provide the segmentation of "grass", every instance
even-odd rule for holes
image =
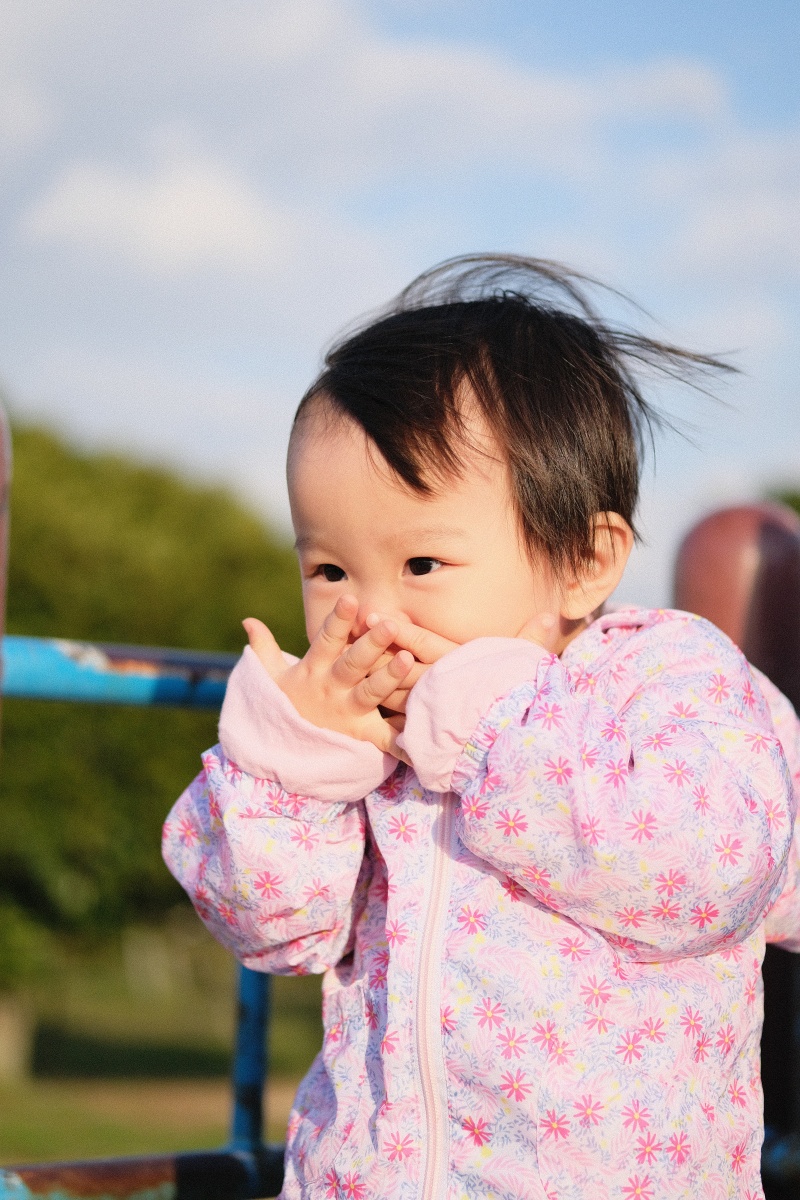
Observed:
[[[120,943],[89,953],[66,952],[58,975],[27,998],[36,1025],[30,1080],[0,1087],[0,1163],[153,1153],[212,1148],[226,1143],[230,1111],[229,1073],[235,1014],[235,963],[212,939],[193,915],[181,910],[163,927],[130,929]],[[283,1141],[291,1098],[321,1044],[320,977],[280,978],[273,979],[273,1015],[270,1030],[269,1140]]]
[[[0,1165],[37,1161],[173,1152],[214,1148],[227,1142],[231,1092],[225,1080],[176,1081],[51,1081],[33,1080],[17,1086],[0,1088]],[[268,1141],[284,1141],[286,1123],[297,1080],[275,1081],[268,1094]]]

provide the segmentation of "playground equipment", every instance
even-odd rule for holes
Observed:
[[[275,1197],[283,1184],[283,1147],[263,1144],[263,1096],[267,1070],[265,1046],[269,1017],[270,977],[240,967],[237,1030],[233,1070],[233,1118],[229,1146],[207,1152],[66,1163],[31,1164],[0,1170],[0,1200],[238,1200]],[[707,518],[688,535],[678,555],[675,606],[701,613],[717,623],[800,709],[800,520],[789,510],[772,504],[730,509]],[[89,702],[219,707],[236,656],[8,636],[3,639],[3,695]],[[766,1018],[762,1051],[767,1132],[762,1163],[767,1200],[800,1196],[800,1063],[796,1013],[800,1013],[800,958],[770,947],[765,964]],[[0,411],[0,607],[4,603],[8,486],[8,435]]]

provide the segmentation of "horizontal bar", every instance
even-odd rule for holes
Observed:
[[[2,640],[3,658],[2,694],[6,696],[93,703],[220,708],[228,677],[237,660],[238,655],[7,635]]]
[[[154,1200],[259,1200],[277,1196],[282,1187],[284,1147],[266,1146],[255,1152],[227,1150],[136,1158],[28,1165],[0,1169],[0,1200]]]

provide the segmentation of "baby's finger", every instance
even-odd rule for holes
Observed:
[[[400,650],[385,667],[371,675],[365,677],[353,688],[352,697],[357,706],[365,711],[369,711],[384,703],[385,698],[395,691],[414,666],[413,656],[407,651]]]
[[[387,753],[408,765],[412,765],[406,751],[398,746],[397,739],[404,727],[404,717],[383,719],[373,738],[373,742],[382,752]]]
[[[459,644],[412,623],[404,621],[398,623],[398,632],[395,638],[395,644],[402,649],[409,650],[420,662],[430,665],[455,648]],[[383,619],[380,614],[372,613],[366,619],[367,626],[372,627]]]
[[[412,689],[426,671],[430,669],[426,664],[416,662],[408,676],[403,681],[402,685],[381,702],[384,707],[398,713],[405,713],[408,698]]]
[[[396,622],[386,620],[380,622],[348,647],[336,660],[332,667],[332,674],[337,681],[351,688],[375,669],[376,662],[385,657],[388,646],[392,644],[397,628]],[[397,655],[391,655],[387,660],[383,669],[389,666]]]
[[[277,679],[286,669],[286,663],[277,642],[268,627],[257,618],[246,618],[242,623],[247,634],[249,643],[259,660],[273,679]]]
[[[347,646],[349,637],[358,612],[358,600],[353,596],[345,594],[338,598],[332,611],[328,615],[318,633],[314,638],[306,655],[306,661],[312,666],[322,667],[329,666],[340,656]]]

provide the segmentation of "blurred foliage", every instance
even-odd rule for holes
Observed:
[[[164,469],[141,466],[115,455],[78,453],[53,434],[38,428],[15,428],[7,632],[238,652],[244,641],[241,618],[256,614],[268,623],[285,649],[301,653],[306,645],[296,564],[291,551],[225,490],[189,484]],[[9,699],[3,710],[3,753],[0,794],[0,988],[16,984],[43,966],[53,933],[97,940],[134,920],[156,919],[183,897],[160,860],[160,826],[171,803],[196,772],[199,752],[216,741],[216,714],[165,709],[116,708]]]

